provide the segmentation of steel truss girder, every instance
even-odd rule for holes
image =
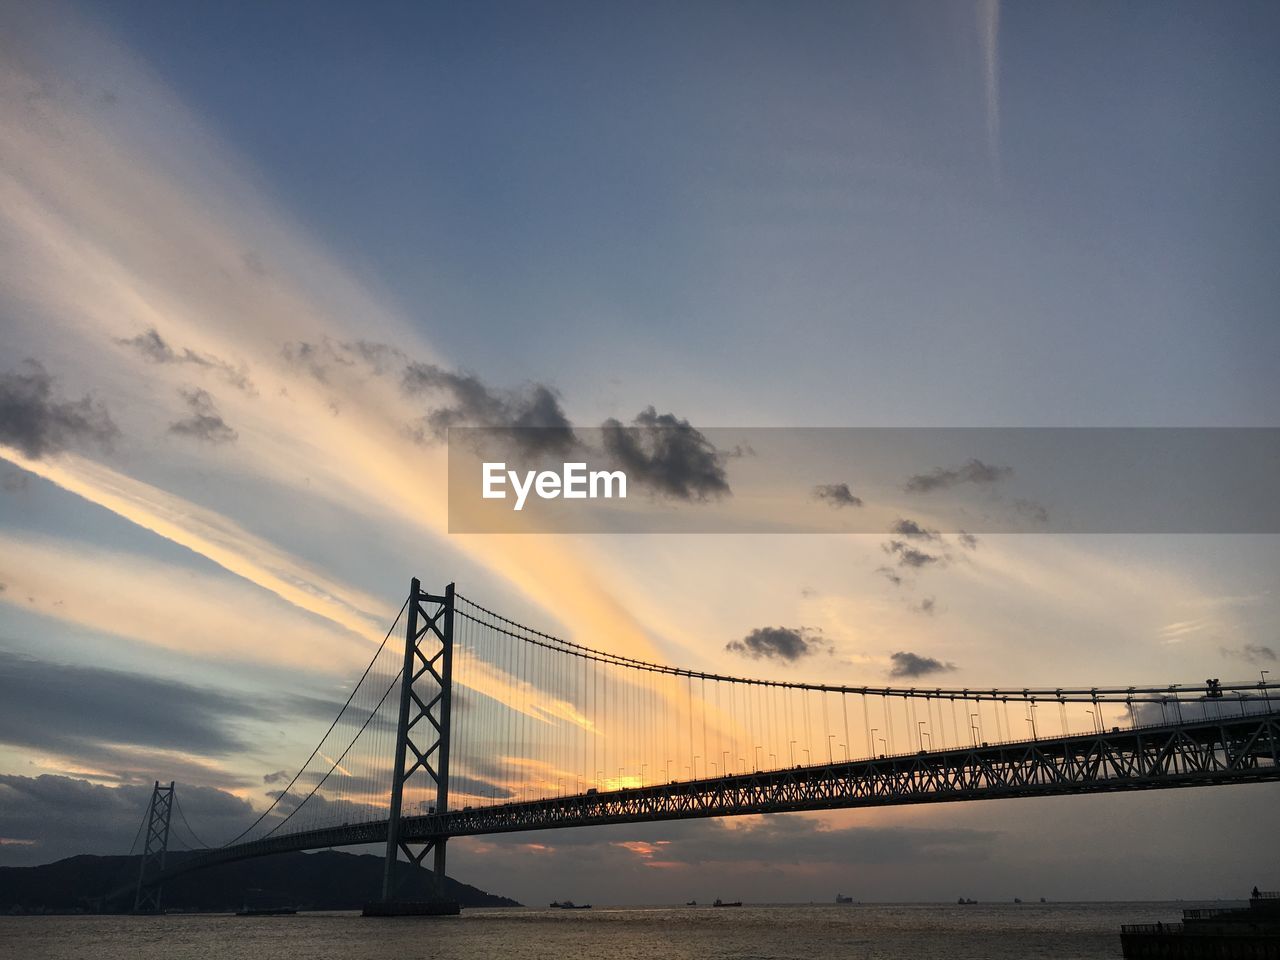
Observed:
[[[1243,782],[1280,780],[1280,713],[1247,717],[874,759],[495,806],[405,821],[405,835],[468,835],[614,823],[947,801],[1126,791]]]
[[[1120,731],[803,767],[709,780],[691,781],[454,811],[402,818],[396,844],[442,844],[448,837],[608,824],[920,803],[1133,791],[1280,780],[1280,711],[1234,718],[1169,724]],[[389,821],[377,821],[275,837],[217,850],[172,868],[166,878],[219,863],[289,851],[384,842],[388,839]]]

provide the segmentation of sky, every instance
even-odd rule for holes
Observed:
[[[903,652],[945,664],[955,685],[1172,682],[1280,671],[1274,535],[987,534],[952,562],[884,573],[890,529],[879,535],[450,535],[445,451],[432,432],[440,417],[476,426],[536,415],[587,427],[669,414],[701,431],[718,427],[1260,427],[1280,421],[1274,254],[1280,236],[1278,11],[1270,4],[776,4],[516,5],[0,2],[0,865],[127,850],[153,779],[178,780],[198,829],[224,838],[269,801],[266,777],[305,758],[396,614],[411,576],[463,591],[523,623],[619,653],[738,675],[885,684]],[[1280,885],[1276,853],[1254,831],[1279,798],[1275,784],[1124,796],[958,804],[456,841],[450,867],[462,881],[534,903],[549,889],[598,903],[730,897],[763,900],[1048,896],[1056,899],[1226,896]],[[822,634],[833,657],[746,659],[732,646],[765,626]]]

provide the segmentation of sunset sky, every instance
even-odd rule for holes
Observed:
[[[1046,8],[980,3],[543,5],[0,2],[0,866],[127,850],[154,779],[177,780],[196,828],[221,843],[267,802],[267,776],[305,759],[400,607],[412,575],[434,589],[446,583],[524,623],[613,652],[729,674],[873,685],[891,682],[905,652],[939,664],[953,686],[1186,683],[1280,672],[1276,535],[979,534],[972,546],[947,533],[946,562],[904,566],[888,528],[876,535],[449,535],[445,449],[431,429],[442,412],[468,426],[549,410],[581,428],[669,413],[695,427],[1276,426],[1280,421],[1277,249],[1280,244],[1280,13],[1274,5],[1147,3]],[[1186,898],[1280,888],[1280,848],[1253,835],[1280,799],[1271,784],[1122,796],[964,804],[575,831],[454,842],[449,867],[460,880],[529,902],[555,895],[609,902],[945,897]],[[744,658],[740,641],[767,626],[824,638],[821,654]],[[934,466],[981,487],[962,459]],[[727,484],[747,468],[724,456]]]

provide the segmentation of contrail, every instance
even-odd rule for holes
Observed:
[[[1000,10],[1000,0],[978,0],[977,5],[979,36],[983,59],[985,92],[987,147],[994,178],[997,185],[1002,181],[1002,170],[1000,140],[999,36]]]
[[[350,777],[353,776],[350,772],[337,761],[322,752],[319,752],[320,757],[326,762],[330,763],[331,766],[344,776]]]

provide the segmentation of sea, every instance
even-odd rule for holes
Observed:
[[[748,905],[741,907],[599,907],[574,911],[520,908],[465,909],[460,917],[367,919],[353,913],[323,912],[274,917],[242,917],[208,914],[174,914],[151,917],[85,915],[0,917],[0,956],[6,960],[298,960],[412,960],[729,960],[826,960],[831,957],[876,960],[1030,960],[1090,960],[1120,957],[1120,924],[1179,920],[1183,909],[1224,903],[1085,903]]]

